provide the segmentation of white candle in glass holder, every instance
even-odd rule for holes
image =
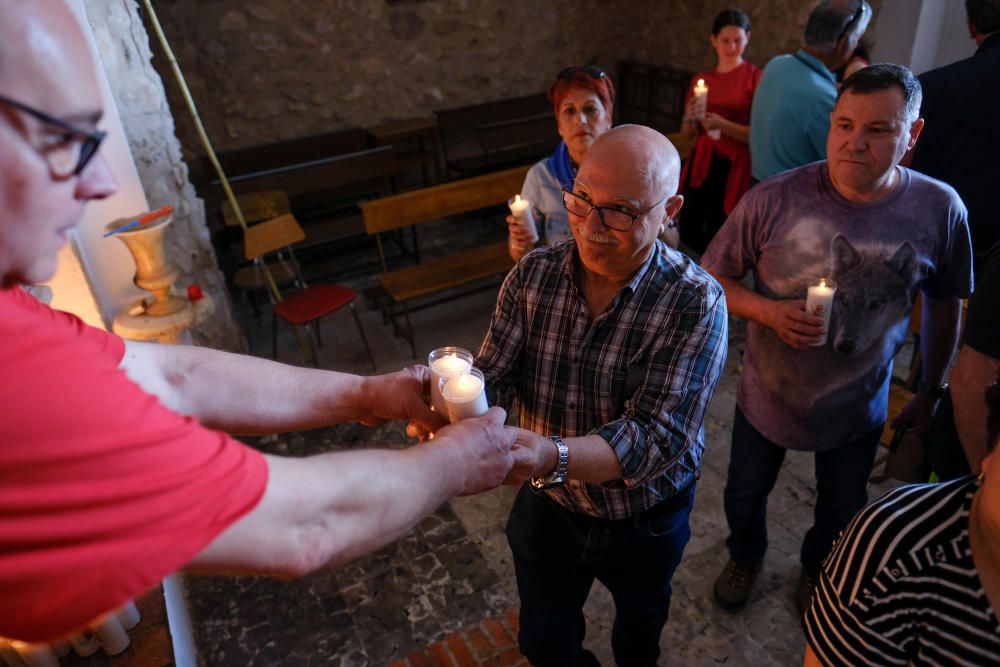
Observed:
[[[815,344],[816,346],[823,345],[827,342],[830,321],[834,296],[836,291],[836,284],[828,278],[820,278],[817,285],[809,286],[807,290],[806,311],[824,319],[824,326],[827,330],[820,341]]]
[[[529,200],[521,198],[519,194],[507,201],[512,215],[520,226],[528,235],[527,247],[521,250],[527,250],[537,242],[539,238],[531,207]],[[513,239],[510,243],[514,244]]]
[[[428,356],[428,366],[431,372],[430,385],[431,404],[435,411],[447,416],[447,409],[440,392],[440,379],[445,379],[468,372],[472,368],[473,358],[472,352],[459,347],[448,346],[434,349]]]
[[[468,373],[455,376],[441,381],[441,393],[446,404],[448,415],[452,424],[466,418],[483,416],[489,410],[485,389],[485,384],[482,372],[472,367]]]

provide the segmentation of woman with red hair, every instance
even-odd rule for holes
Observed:
[[[510,233],[510,253],[515,262],[538,245],[551,245],[572,238],[561,192],[562,188],[572,189],[578,166],[594,140],[611,127],[615,92],[612,82],[605,72],[596,66],[570,66],[560,71],[549,91],[549,98],[552,103],[562,141],[551,156],[538,162],[529,170],[520,196],[530,202],[536,229],[528,231],[511,216],[507,217]]]

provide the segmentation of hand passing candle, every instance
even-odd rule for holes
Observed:
[[[509,208],[518,225],[525,231],[529,238],[524,245],[511,239],[511,244],[516,246],[523,252],[530,250],[539,239],[537,230],[529,200],[522,199],[519,194],[512,199],[508,201]]]
[[[827,330],[820,341],[815,344],[816,346],[823,345],[827,342],[828,332],[832,310],[833,300],[836,290],[836,285],[829,279],[820,277],[819,284],[807,288],[806,310],[811,314],[821,317],[824,321],[824,325]]]
[[[473,356],[471,352],[459,347],[447,346],[433,350],[428,357],[428,365],[431,371],[430,386],[431,404],[435,411],[442,415],[447,415],[447,408],[441,395],[440,388],[440,380],[466,373],[472,368]]]
[[[442,379],[441,394],[446,405],[449,418],[452,424],[466,418],[483,416],[489,408],[486,396],[484,379],[481,371],[472,367],[468,373],[455,376],[448,379]]]

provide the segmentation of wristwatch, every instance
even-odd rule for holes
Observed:
[[[930,385],[921,381],[917,391],[925,393],[935,400],[939,400],[944,397],[949,388],[949,383],[943,383],[939,385]]]
[[[546,477],[536,478],[531,478],[530,482],[532,487],[537,490],[541,490],[551,488],[564,484],[568,477],[568,464],[569,454],[568,447],[559,436],[549,436],[549,438],[555,445],[558,451],[558,456],[557,465],[554,471]]]

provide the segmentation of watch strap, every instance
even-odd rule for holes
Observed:
[[[557,449],[557,464],[555,470],[545,477],[539,478],[531,478],[530,481],[532,487],[539,490],[561,485],[568,479],[568,464],[569,456],[568,447],[560,437],[554,435],[549,437]]]

